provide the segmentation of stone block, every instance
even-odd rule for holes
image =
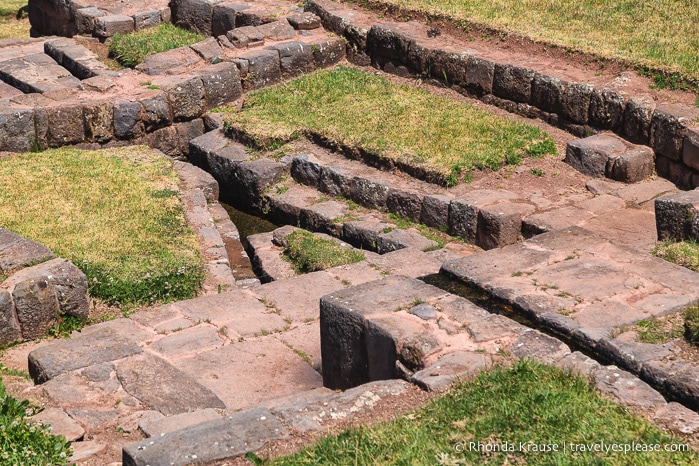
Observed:
[[[184,413],[172,416],[157,418],[149,418],[140,421],[138,427],[147,437],[158,437],[165,434],[192,427],[209,421],[220,420],[221,416],[213,409],[207,408],[189,413]]]
[[[595,385],[601,392],[611,396],[626,406],[636,407],[644,409],[656,410],[666,405],[666,402],[662,395],[652,388],[647,384],[631,374],[621,370],[613,366],[599,368],[594,374],[594,381]]]
[[[430,62],[430,69],[432,76],[438,79],[446,80],[447,84],[452,84],[463,85],[467,83],[467,65],[468,61],[476,52],[472,50],[468,50],[459,52],[450,52],[439,49],[433,49],[430,54],[429,58]]]
[[[410,247],[424,251],[434,249],[438,247],[438,243],[425,237],[416,232],[400,229],[396,229],[389,232],[379,235],[376,240],[376,246],[378,254],[383,254],[400,249]]]
[[[466,87],[469,92],[480,96],[492,93],[495,68],[495,63],[487,59],[474,56],[470,56],[467,61],[466,82]]]
[[[255,27],[251,26],[243,26],[227,32],[226,37],[233,46],[237,48],[246,48],[264,45],[264,34]]]
[[[571,354],[570,348],[559,340],[549,336],[536,330],[532,330],[523,332],[512,345],[511,352],[516,357],[532,359],[544,364],[551,365],[557,362],[566,356]]]
[[[314,231],[324,232],[334,236],[338,236],[340,232],[340,226],[336,224],[335,219],[344,216],[348,211],[346,204],[331,200],[315,204],[307,208],[302,208],[300,213],[301,225],[305,228]]]
[[[295,181],[302,184],[313,187],[318,187],[321,171],[321,166],[310,159],[309,156],[305,154],[295,156],[292,160],[291,174]]]
[[[78,34],[88,35],[92,35],[95,27],[95,19],[107,15],[107,13],[94,6],[92,7],[80,8],[75,11],[75,22]]]
[[[527,204],[523,204],[508,202],[502,202],[497,204],[480,207],[478,214],[476,240],[476,244],[482,248],[488,250],[516,243],[521,236],[522,222],[523,217],[535,210],[534,206]]]
[[[173,120],[173,116],[168,99],[168,94],[162,91],[154,91],[149,93],[139,96],[139,101],[143,109],[143,113],[142,118],[146,131],[152,131],[155,129],[171,125]]]
[[[621,93],[611,89],[604,88],[602,89],[594,89],[591,96],[588,122],[591,126],[603,129],[609,129],[615,132],[620,132],[623,122],[623,118],[626,102],[626,97]]]
[[[243,90],[247,91],[269,86],[280,82],[282,78],[279,54],[276,50],[260,50],[258,51],[253,51],[242,54],[240,58],[246,60],[247,73],[243,78]]]
[[[618,137],[610,135],[597,135],[586,138],[569,142],[566,148],[566,155],[564,161],[579,171],[587,175],[595,177],[605,177],[607,174],[607,168],[609,160],[623,153],[627,148],[626,144]]]
[[[40,425],[47,425],[51,426],[51,434],[62,436],[71,443],[82,438],[85,432],[82,426],[70,417],[63,409],[57,408],[48,408],[29,418],[31,422]]]
[[[316,69],[317,68],[326,68],[339,62],[345,58],[346,43],[344,39],[340,37],[336,37],[327,39],[317,40],[311,43],[311,48]]]
[[[388,183],[382,181],[363,178],[356,176],[351,180],[349,197],[354,201],[363,206],[373,209],[385,209],[390,187]]]
[[[493,79],[493,95],[516,102],[529,103],[531,96],[531,92],[532,82],[534,78],[534,72],[532,69],[517,65],[495,63]]]
[[[0,287],[0,345],[8,345],[22,340],[22,336],[19,322],[17,318],[11,293]]]
[[[3,136],[0,140],[0,150],[16,152],[22,152],[31,150],[37,141],[37,136],[35,126],[35,112],[31,109],[18,109],[14,110],[6,109],[0,111],[0,132]]]
[[[176,131],[177,137],[177,147],[180,153],[184,154],[188,153],[189,141],[198,137],[204,134],[204,124],[202,118],[198,118],[193,120],[176,123],[173,125]]]
[[[653,416],[653,420],[666,426],[672,431],[679,434],[690,435],[696,434],[699,430],[699,414],[676,402],[671,402],[657,410]]]
[[[265,36],[263,38],[274,41],[280,41],[292,39],[295,37],[296,33],[293,27],[285,19],[283,20],[275,21],[257,26],[257,30]]]
[[[134,31],[134,18],[129,16],[117,15],[108,15],[106,16],[99,16],[94,18],[94,34],[99,37],[106,38],[112,37],[115,33],[126,34]]]
[[[295,13],[291,15],[286,18],[289,23],[294,29],[299,30],[311,30],[316,29],[321,27],[321,21],[318,16],[311,12],[304,12],[302,13]]]
[[[466,351],[456,351],[442,356],[436,361],[422,370],[415,373],[411,378],[411,382],[421,387],[422,389],[433,392],[440,392],[446,390],[455,382],[468,380],[489,366],[490,362],[490,358],[485,354]]]
[[[315,66],[312,49],[311,45],[296,41],[277,44],[267,48],[279,52],[281,72],[284,79],[288,79],[297,76],[312,72]]]
[[[57,324],[57,317],[60,310],[55,288],[50,283],[49,276],[36,276],[27,280],[16,283],[12,290],[12,298],[14,302],[16,314],[21,328],[22,336],[26,339],[33,339],[45,336],[51,328]]]
[[[648,145],[650,140],[650,128],[652,117],[655,108],[655,104],[651,99],[640,97],[630,97],[627,101],[624,111],[623,126],[623,132],[632,143],[639,144]]]
[[[563,84],[560,79],[536,72],[532,81],[531,102],[532,105],[544,111],[557,114],[561,112],[561,95],[563,91]]]
[[[183,76],[179,77],[164,78],[160,82],[160,86],[167,94],[170,107],[173,113],[173,117],[175,121],[191,120],[200,116],[205,112],[206,108],[205,92],[202,80],[198,77]]]
[[[221,2],[216,0],[174,0],[170,2],[170,6],[173,24],[186,29],[192,30],[204,36],[212,36],[212,21],[214,5]]]
[[[110,141],[114,136],[114,110],[112,101],[103,101],[101,102],[90,102],[85,104],[83,108],[85,125],[85,136],[87,141],[91,142],[104,143]]]
[[[593,87],[587,84],[579,83],[564,83],[560,94],[561,116],[577,124],[587,124],[591,98],[593,91]]]
[[[214,6],[212,14],[211,31],[213,36],[219,36],[224,35],[229,31],[235,28],[236,24],[235,20],[237,12],[249,8],[247,5],[230,3],[226,2],[217,4]]]
[[[699,239],[699,190],[689,191],[666,195],[655,199],[655,213],[657,233],[659,241],[668,240],[681,241],[689,239]]]
[[[134,28],[136,31],[147,28],[153,27],[157,25],[161,22],[161,12],[158,10],[151,10],[147,11],[139,12],[133,15],[134,24]]]
[[[342,196],[348,198],[350,197],[350,189],[352,181],[351,174],[349,171],[338,167],[330,166],[321,166],[318,181],[318,189],[322,192],[329,194],[332,196]]]
[[[203,61],[196,52],[190,47],[182,47],[148,56],[144,61],[135,67],[136,70],[152,76],[161,75],[179,75],[185,72],[193,65],[199,64]],[[156,85],[162,84],[157,81]]]
[[[85,131],[83,119],[83,107],[79,104],[67,104],[45,108],[48,125],[47,142],[50,147],[59,147],[83,142],[85,138]]]
[[[128,140],[140,137],[144,131],[144,127],[142,119],[143,108],[139,102],[134,102],[121,99],[115,99],[113,108],[114,134],[119,139]]]
[[[453,234],[460,236],[472,243],[475,243],[477,231],[478,215],[479,211],[483,206],[495,203],[502,200],[511,200],[517,198],[517,195],[511,192],[503,190],[475,190],[471,192],[450,201],[448,217],[449,221],[449,231]]]
[[[179,145],[180,141],[177,134],[177,130],[172,126],[167,126],[162,128],[157,129],[151,133],[146,134],[144,138],[144,143],[150,147],[159,150],[165,154],[173,157],[181,155],[181,153]]]
[[[238,68],[232,62],[223,62],[199,69],[197,73],[201,79],[204,88],[207,108],[215,108],[234,101],[242,96],[242,87]]]
[[[409,192],[393,188],[389,191],[386,201],[386,207],[390,213],[391,212],[401,217],[407,218],[419,223],[422,209],[422,196],[413,192]]]
[[[656,108],[653,114],[650,127],[650,145],[656,153],[673,161],[679,161],[682,155],[684,138],[689,126],[693,125],[699,117],[699,109],[691,109],[677,105],[667,105]]]
[[[658,156],[656,159],[656,171],[659,176],[673,183],[678,186],[687,188],[698,185],[693,182],[699,177],[690,170],[687,170],[687,166],[681,163],[673,161],[662,156]]]
[[[634,148],[630,148],[622,154],[616,156],[609,160],[610,165],[607,171],[607,177],[617,181],[628,183],[636,183],[644,180],[648,178],[654,173],[655,169],[654,154],[653,150],[645,146],[637,146]]]
[[[49,249],[42,245],[31,240],[25,239],[18,235],[7,230],[0,228],[0,274],[8,274],[13,272],[18,269],[36,264],[55,258],[55,256]]]
[[[422,206],[419,221],[429,227],[446,230],[448,227],[448,221],[449,205],[452,198],[444,195],[425,195],[422,200]]]
[[[210,63],[216,63],[220,61],[220,58],[223,53],[223,50],[215,37],[211,37],[191,45],[190,48],[196,52],[202,59]]]
[[[370,221],[352,221],[343,223],[342,234],[343,240],[360,248],[372,250],[376,250],[378,236],[382,234],[393,225],[387,223]]]
[[[699,170],[699,130],[695,129],[691,129],[686,132],[683,142],[682,151],[682,162],[695,170]]]

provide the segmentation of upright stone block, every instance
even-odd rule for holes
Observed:
[[[532,69],[517,65],[505,64],[495,64],[493,82],[493,95],[516,102],[529,103],[531,98],[531,94],[532,82],[535,74]]]
[[[659,241],[668,240],[680,241],[690,239],[699,239],[699,190],[696,190],[666,195],[655,199],[655,212],[657,233]]]
[[[493,93],[493,83],[495,67],[495,63],[489,60],[471,55],[467,61],[466,78],[466,87],[468,91],[479,96]]]
[[[451,233],[462,237],[471,243],[475,243],[476,239],[478,219],[478,213],[483,206],[493,204],[502,200],[510,200],[514,199],[518,196],[511,192],[503,190],[476,190],[452,200],[449,206],[449,230]]]
[[[0,345],[6,345],[17,342],[22,340],[22,337],[19,322],[16,315],[15,308],[12,298],[12,296],[7,290],[0,288]]]
[[[673,161],[679,161],[681,157],[683,148],[683,139],[689,127],[695,123],[699,117],[699,110],[677,105],[667,105],[656,108],[653,114],[650,127],[650,145],[656,153]]]
[[[234,101],[242,96],[242,87],[238,68],[232,62],[223,62],[197,70],[204,88],[206,99],[206,105],[209,109],[221,106]]]
[[[482,207],[479,211],[476,239],[476,244],[486,250],[505,246],[516,243],[521,235],[522,223],[523,217],[535,210],[532,205],[507,202],[503,202],[494,205]]]
[[[117,33],[123,34],[127,34],[134,31],[134,18],[129,16],[117,15],[109,15],[107,16],[99,16],[94,19],[95,25],[94,30],[94,34],[103,38],[108,38]]]
[[[623,131],[630,141],[636,144],[641,144],[648,145],[650,138],[650,128],[653,112],[655,108],[655,103],[649,99],[641,97],[632,97],[627,100],[624,112]]]
[[[310,45],[295,41],[293,42],[286,42],[275,45],[269,47],[270,49],[278,51],[280,58],[280,64],[282,76],[285,80],[297,76],[312,72],[315,66],[312,49]]]

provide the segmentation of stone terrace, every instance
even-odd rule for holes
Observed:
[[[294,4],[262,1],[239,4],[206,0],[176,0],[170,3],[110,2],[30,2],[33,33],[66,36],[0,42],[0,151],[75,145],[92,148],[145,143],[170,155],[183,155],[217,179],[223,193],[239,207],[267,212],[282,223],[324,233],[363,249],[366,261],[300,276],[278,257],[288,228],[250,238],[251,253],[265,273],[263,285],[232,270],[239,233],[217,201],[218,185],[206,174],[187,164],[178,163],[188,221],[197,230],[209,277],[202,296],[89,327],[69,339],[10,349],[8,358],[24,359],[36,385],[24,387],[23,395],[42,399],[49,408],[36,417],[73,442],[78,463],[103,465],[121,458],[125,465],[205,463],[239,457],[270,442],[327,429],[419,388],[436,392],[495,363],[527,357],[574,370],[591,378],[602,392],[683,434],[699,432],[697,364],[684,358],[677,341],[662,345],[640,344],[622,330],[639,320],[674,314],[697,302],[698,274],[650,256],[649,250],[667,230],[692,236],[699,201],[652,171],[686,187],[698,185],[696,109],[668,94],[654,94],[635,77],[591,76],[580,83],[573,70],[551,65],[546,57],[496,56],[487,44],[464,42],[447,35],[430,37],[424,24],[380,21],[374,14],[330,1],[309,0],[302,11]],[[340,62],[343,58],[399,76],[433,78],[462,95],[558,127],[559,150],[567,145],[565,162],[551,162],[559,180],[551,192],[523,182],[521,171],[509,179],[484,176],[467,185],[450,188],[428,183],[411,167],[387,166],[370,157],[349,160],[343,154],[304,140],[292,144],[292,153],[278,161],[250,154],[244,145],[220,130],[221,116],[206,111],[241,99],[246,92]],[[167,20],[211,36],[199,44],[152,56],[134,70],[110,71],[85,45],[90,35],[103,42],[113,34],[151,26]],[[446,248],[423,252],[436,246],[413,229],[395,229],[388,212],[449,232]],[[492,313],[451,291],[455,282],[464,283],[508,308],[503,314]],[[527,326],[512,319],[516,313],[526,317]]]

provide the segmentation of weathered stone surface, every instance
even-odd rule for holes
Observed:
[[[376,239],[376,248],[378,253],[382,254],[404,248],[410,247],[424,251],[434,249],[439,246],[436,242],[425,237],[416,232],[407,230],[396,229],[386,233],[380,234]]]
[[[170,3],[172,22],[176,25],[186,29],[193,30],[204,36],[212,36],[212,31],[211,27],[214,7],[221,0],[175,0]]]
[[[508,202],[502,202],[497,204],[482,206],[479,210],[478,214],[476,238],[476,244],[486,250],[504,246],[516,243],[521,235],[522,223],[522,218],[536,209],[530,204],[524,204]]]
[[[561,95],[563,92],[563,84],[560,79],[536,72],[532,82],[532,87],[531,104],[536,107],[544,111],[557,114],[561,112]]]
[[[382,181],[369,179],[360,177],[354,177],[351,182],[350,189],[350,198],[359,204],[372,209],[385,209],[390,187],[388,183]]]
[[[309,155],[302,154],[296,156],[292,159],[291,174],[296,181],[307,186],[317,187],[319,182],[321,170],[321,166],[310,158]]]
[[[316,68],[324,68],[335,64],[345,58],[345,41],[340,37],[318,40],[311,43],[311,47]]]
[[[438,301],[436,305],[441,311],[446,316],[462,325],[467,326],[475,322],[488,318],[491,314],[482,308],[476,305],[472,302],[462,297],[454,295],[450,295],[445,298]]]
[[[114,133],[117,138],[127,140],[136,138],[142,135],[144,130],[144,126],[141,120],[141,115],[143,110],[140,102],[134,102],[122,99],[115,99],[113,108],[114,116]]]
[[[466,88],[471,92],[477,95],[491,94],[493,91],[493,84],[495,68],[495,63],[487,59],[474,56],[470,56],[467,61],[466,76]]]
[[[476,241],[478,218],[479,211],[484,206],[492,204],[502,200],[516,199],[517,195],[511,192],[503,190],[475,190],[452,200],[449,206],[449,229],[452,234],[458,235],[473,243]]]
[[[679,161],[682,154],[683,146],[683,140],[688,128],[699,116],[699,110],[677,105],[666,105],[654,109],[650,127],[650,145],[656,153],[671,160]]]
[[[449,205],[452,198],[444,195],[425,195],[422,200],[422,206],[419,221],[427,226],[440,229],[444,229],[448,228],[448,221]]]
[[[626,150],[626,146],[623,141],[614,136],[606,135],[597,135],[586,138],[569,142],[566,148],[566,155],[564,161],[576,169],[588,175],[596,177],[604,177],[607,173],[607,165],[610,158],[622,153]]]
[[[654,173],[655,167],[653,150],[648,147],[642,146],[636,146],[627,150],[623,153],[614,157],[609,160],[607,171],[607,176],[612,179],[628,183],[636,183],[648,178]]]
[[[149,347],[158,353],[166,357],[177,357],[192,353],[199,351],[204,351],[222,346],[224,342],[219,336],[218,331],[212,327],[206,326],[197,326],[197,327],[185,330],[178,331],[162,339],[153,342]],[[231,339],[236,335],[230,335]]]
[[[406,277],[393,276],[380,280],[367,283],[336,292],[321,298],[320,324],[321,328],[321,348],[323,364],[323,385],[329,388],[349,388],[369,381],[369,358],[365,328],[365,315],[392,311],[399,307],[406,306],[418,299],[428,302],[443,297],[446,293],[436,288]]]
[[[422,195],[412,192],[406,191],[399,189],[392,188],[389,191],[386,201],[386,208],[391,212],[401,217],[405,217],[417,222],[419,221],[422,209]]]
[[[203,121],[200,117],[192,120],[175,123],[173,126],[176,131],[177,137],[177,147],[180,153],[186,154],[189,145],[189,141],[203,135],[205,130]]]
[[[655,200],[655,212],[657,233],[659,240],[673,240],[680,241],[692,238],[696,239],[699,238],[699,215],[697,215],[699,208],[699,190],[692,190],[694,191],[681,192],[660,197]]]
[[[323,232],[336,236],[340,236],[340,225],[336,223],[337,219],[348,213],[347,204],[332,200],[323,202],[320,202],[309,207],[301,210],[300,215],[301,225],[308,230]]]
[[[699,414],[691,410],[676,402],[671,402],[657,410],[653,416],[653,420],[665,425],[674,432],[682,434],[691,435],[699,432]]]
[[[110,141],[114,136],[113,118],[114,114],[113,103],[110,101],[87,103],[84,106],[85,132],[86,140],[91,142],[104,143]]]
[[[105,16],[99,16],[94,18],[94,35],[105,38],[112,37],[115,33],[126,34],[134,31],[134,18],[129,16],[117,15],[109,15]]]
[[[160,412],[167,416],[208,408],[214,408],[225,409],[225,405],[213,392],[201,385],[193,378],[161,359],[147,354],[139,354],[124,359],[116,363],[117,377],[126,391],[151,408]]]
[[[148,11],[138,12],[133,15],[134,23],[134,28],[136,31],[147,28],[156,26],[162,21],[160,10],[150,10]]]
[[[119,359],[135,354],[141,353],[142,349],[130,339],[121,335],[114,330],[102,324],[96,324],[89,332],[68,340],[61,340],[49,345],[43,346],[29,353],[29,371],[35,383],[43,383],[63,373],[89,366]]]
[[[83,107],[79,104],[68,104],[64,106],[60,105],[46,108],[45,110],[48,118],[48,130],[47,139],[50,147],[58,147],[82,142],[85,138],[85,132],[83,120]]]
[[[279,54],[276,50],[254,50],[240,55],[240,59],[246,61],[247,73],[243,78],[243,89],[246,91],[257,89],[275,84],[281,81],[282,77]]]
[[[311,12],[304,12],[302,13],[297,13],[290,15],[286,18],[289,23],[294,29],[299,30],[309,30],[316,29],[321,27],[321,22],[318,16]]]
[[[242,93],[242,88],[240,80],[240,76],[237,68],[233,63],[227,62],[222,62],[198,70],[197,73],[200,77],[204,88],[207,108],[212,108],[220,106],[233,101],[241,97]]]
[[[650,138],[650,128],[653,112],[655,108],[655,104],[652,100],[640,97],[630,97],[627,101],[624,112],[623,127],[623,132],[632,143],[648,145]]]
[[[187,162],[179,161],[175,161],[173,165],[181,180],[185,189],[200,189],[207,201],[213,203],[219,200],[219,187],[218,183],[212,175],[200,168]],[[220,206],[218,203],[214,205]],[[228,216],[226,212],[226,218]]]
[[[94,441],[89,440],[85,441],[75,442],[70,445],[74,452],[68,460],[70,463],[79,462],[87,459],[104,451],[107,447],[107,445]]]
[[[205,90],[202,82],[199,77],[185,77],[179,77],[165,78],[159,82],[161,89],[167,92],[169,102],[173,115],[175,121],[191,120],[202,115],[206,109]]]
[[[610,129],[618,133],[622,126],[626,99],[623,94],[611,89],[604,88],[602,89],[594,89],[590,99],[589,120],[589,124],[595,127],[606,129]]]
[[[458,381],[467,380],[475,375],[488,366],[490,361],[489,357],[485,354],[466,351],[457,351],[442,356],[435,362],[423,369],[417,372],[411,377],[411,381],[425,390],[439,392],[447,389],[452,384]]]
[[[264,45],[265,35],[255,27],[251,26],[243,26],[230,31],[226,35],[226,37],[233,46],[239,48],[247,48]]]
[[[266,408],[258,408],[230,415],[224,419],[205,422],[187,429],[181,430],[127,445],[123,449],[123,466],[145,466],[151,464],[174,464],[181,465],[202,462],[210,462],[238,457],[250,451],[255,451],[270,441],[285,438],[287,431],[278,419]]]
[[[532,214],[522,220],[522,233],[525,238],[529,238],[542,233],[567,227],[578,224],[592,217],[594,215],[577,207],[569,206],[544,212]]]
[[[96,7],[89,7],[85,8],[80,8],[75,11],[75,22],[78,34],[85,34],[90,35],[93,33],[95,26],[95,19],[98,17],[106,16],[107,13]]]
[[[238,11],[242,11],[250,7],[246,6],[248,5],[225,2],[217,4],[213,7],[211,26],[211,32],[213,36],[219,36],[224,35],[229,31],[235,28],[236,24],[235,18]]]
[[[676,399],[692,409],[696,410],[699,409],[699,375],[696,370],[696,366],[693,364],[684,370],[677,368],[669,374],[665,382],[665,387]]]
[[[578,351],[577,351],[565,356],[553,364],[562,369],[571,371],[583,377],[588,378],[594,375],[601,366],[598,362]]]
[[[211,37],[190,46],[202,59],[210,63],[216,63],[219,61],[223,51],[216,38]]]
[[[475,342],[482,342],[520,334],[524,332],[526,328],[522,325],[501,315],[494,314],[484,319],[476,321],[467,326],[468,330]]]
[[[615,398],[624,405],[653,410],[666,406],[666,402],[662,395],[652,388],[647,384],[631,374],[612,366],[598,368],[594,374],[594,381],[597,388],[602,392]]]
[[[24,339],[35,339],[46,335],[49,329],[56,325],[59,306],[55,288],[50,283],[49,276],[39,275],[17,283],[12,291],[12,296],[15,306],[15,310]]]
[[[6,274],[20,268],[26,267],[55,258],[55,256],[49,249],[42,245],[31,240],[26,239],[12,232],[0,228],[0,273]]]
[[[279,52],[281,72],[284,79],[288,79],[297,76],[311,72],[315,67],[311,45],[296,41],[279,43],[268,48]]]
[[[157,128],[168,126],[172,124],[173,117],[167,94],[162,91],[152,91],[154,92],[140,96],[139,101],[143,109],[142,119],[145,126],[146,131],[152,131]]]
[[[564,83],[560,96],[561,115],[574,123],[583,125],[588,122],[588,117],[590,102],[593,90],[591,85],[579,83]]]
[[[377,244],[378,236],[384,233],[386,229],[393,227],[391,224],[381,222],[365,221],[352,221],[343,223],[342,238],[349,243],[354,245],[360,248],[373,250],[377,248]]]
[[[294,38],[296,34],[294,29],[285,19],[277,21],[274,21],[257,26],[257,30],[264,35],[265,38],[270,40],[277,41],[289,40]]]
[[[144,61],[136,66],[135,69],[149,75],[175,75],[184,72],[192,66],[203,61],[195,51],[189,47],[178,48],[148,56]]]
[[[682,162],[695,170],[699,170],[699,131],[695,129],[687,130],[687,131],[683,141],[682,156]]]
[[[152,418],[147,418],[139,422],[139,429],[148,437],[158,437],[162,434],[166,434],[185,429],[210,421],[220,420],[221,416],[212,407],[200,410],[166,417]]]
[[[22,340],[21,330],[16,316],[14,304],[12,300],[12,296],[7,290],[0,288],[0,345],[7,345]]]
[[[670,354],[671,352],[669,345],[653,344],[648,344],[633,342],[626,342],[615,339],[602,339],[598,344],[599,351],[610,359],[614,361],[635,373],[639,373],[643,364],[648,361],[655,359],[660,359]]]
[[[559,340],[535,330],[531,330],[523,332],[512,345],[511,349],[511,353],[515,356],[522,358],[527,358],[535,360],[543,364],[553,364],[560,360],[564,357],[571,354],[570,348]]]
[[[424,320],[432,320],[436,319],[439,315],[439,313],[434,306],[427,304],[423,303],[413,307],[408,310],[408,313],[419,317]]]
[[[51,56],[54,60],[72,73],[76,77],[82,80],[102,74],[110,73],[107,66],[100,62],[96,54],[91,51],[87,48],[69,39],[56,39],[44,43],[44,50],[47,55]]]
[[[29,418],[32,422],[51,426],[51,435],[60,435],[70,442],[73,442],[82,438],[85,432],[82,426],[65,413],[64,409],[56,408],[48,408]]]
[[[350,187],[352,182],[351,173],[347,170],[337,167],[326,165],[320,167],[320,174],[318,180],[318,189],[322,192],[327,193],[333,196],[341,196],[350,198]]]
[[[531,96],[531,92],[532,82],[534,78],[534,72],[532,69],[517,65],[505,64],[496,63],[494,68],[493,83],[493,93],[495,96],[511,100],[517,102],[529,103]]]
[[[0,149],[3,150],[17,152],[30,151],[37,138],[35,124],[35,112],[30,109],[20,109],[14,110],[6,109],[0,111],[0,132],[4,135],[0,140]]]
[[[173,157],[181,155],[181,152],[179,146],[179,139],[177,133],[177,131],[174,126],[168,126],[166,127],[160,128],[151,133],[146,134],[144,138],[144,143],[150,147],[159,150],[165,154]]]

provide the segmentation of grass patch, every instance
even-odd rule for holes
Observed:
[[[72,452],[70,444],[62,437],[51,435],[48,427],[42,426],[35,426],[28,423],[26,418],[40,411],[31,406],[27,400],[19,401],[7,394],[1,378],[0,379],[0,464],[17,466],[26,465],[66,465]]]
[[[443,232],[419,223],[415,222],[408,218],[400,216],[394,213],[389,213],[389,221],[395,224],[397,228],[407,230],[411,228],[418,230],[420,234],[426,238],[436,242],[437,246],[435,249],[443,248],[445,244],[450,239],[450,236]]]
[[[109,45],[110,54],[121,64],[128,67],[134,67],[151,55],[177,48],[194,44],[206,38],[194,32],[177,27],[170,23],[164,22],[155,27],[143,29],[134,33],[124,34],[116,33]]]
[[[580,464],[648,465],[661,464],[695,464],[699,457],[695,452],[671,453],[665,451],[624,453],[611,451],[607,453],[571,452],[571,444],[650,444],[662,446],[685,443],[679,438],[670,436],[643,419],[632,414],[626,409],[599,396],[587,381],[555,368],[528,361],[521,361],[511,368],[498,368],[482,373],[474,380],[459,386],[413,413],[377,426],[352,429],[335,436],[326,438],[294,455],[280,458],[269,463],[279,465],[326,464],[330,465],[379,464],[385,465],[426,464],[454,465],[459,464],[481,464],[492,465],[515,464],[539,465]],[[494,452],[475,451],[470,442],[488,447],[509,445],[516,451]],[[556,445],[560,451],[540,452],[535,449]]]
[[[29,38],[30,25],[27,16],[27,14],[24,10],[20,11],[22,8],[27,6],[27,0],[3,0],[0,4],[0,39],[13,38]]]
[[[699,273],[699,244],[694,240],[687,240],[689,241],[675,242],[666,241],[658,245],[653,249],[652,253],[656,256]]]
[[[637,341],[643,343],[660,344],[665,343],[678,338],[682,338],[684,329],[683,324],[683,315],[675,315],[667,318],[659,319],[648,319],[638,322],[634,327],[637,334]]]
[[[2,227],[44,244],[59,256],[70,260],[87,274],[91,296],[101,298],[112,304],[145,304],[154,302],[192,298],[199,288],[204,275],[195,236],[185,221],[177,189],[178,178],[169,159],[144,146],[98,151],[83,151],[63,148],[37,153],[27,153],[0,160],[0,177],[3,181],[3,188],[0,192],[0,223]],[[66,329],[73,324],[66,322]]]
[[[495,2],[488,0],[381,0],[386,3],[434,14],[446,15],[456,20],[483,24],[490,27],[527,36],[538,41],[543,41],[594,54],[601,57],[621,58],[658,69],[677,72],[696,81],[699,77],[699,35],[696,28],[699,23],[699,10],[694,2],[686,0],[625,0],[612,2],[595,0],[562,1],[546,0],[500,0]],[[463,23],[464,28],[468,29],[468,23]]]
[[[298,273],[307,273],[357,262],[364,260],[364,256],[361,252],[343,247],[333,240],[320,238],[309,232],[302,230],[297,230],[286,237],[287,246],[284,251],[284,255],[292,264]]]
[[[224,122],[229,131],[242,132],[260,146],[277,145],[303,135],[314,135],[344,147],[359,148],[380,158],[437,171],[452,185],[462,180],[465,173],[475,168],[499,169],[503,164],[517,164],[527,155],[542,156],[556,151],[553,141],[547,133],[535,127],[505,119],[417,88],[392,84],[387,79],[352,68],[340,66],[332,70],[322,70],[274,87],[259,90],[249,94],[241,111],[227,114]]]
[[[699,307],[693,307],[688,309],[684,313],[684,335],[688,342],[696,346],[699,346]]]

